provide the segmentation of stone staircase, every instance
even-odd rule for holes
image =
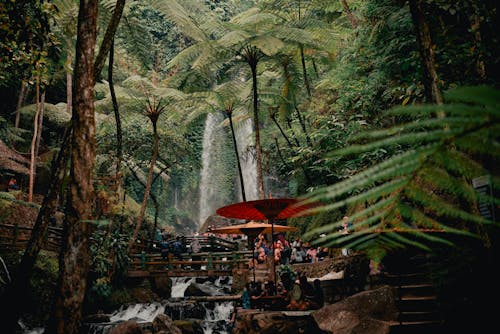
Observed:
[[[384,275],[387,283],[397,287],[398,297],[397,306],[399,310],[399,314],[398,321],[391,326],[390,334],[419,334],[423,333],[427,334],[442,333],[443,327],[443,323],[439,308],[439,304],[435,290],[430,278],[430,274],[426,266],[426,257],[421,255],[417,255],[412,257],[407,258],[405,265],[400,267],[402,271],[396,272],[391,272]]]

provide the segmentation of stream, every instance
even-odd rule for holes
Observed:
[[[141,303],[124,305],[110,314],[110,322],[102,323],[83,324],[84,333],[91,334],[107,334],[114,327],[120,323],[129,320],[133,320],[146,329],[151,329],[152,322],[157,315],[162,314],[166,314],[173,320],[195,319],[194,321],[199,323],[202,329],[204,334],[230,334],[229,322],[234,305],[234,301],[230,301],[202,302],[189,300],[184,294],[189,285],[194,284],[202,291],[206,294],[212,296],[219,296],[226,295],[231,286],[231,277],[218,277],[213,283],[209,280],[202,279],[197,282],[197,278],[172,278],[172,287],[171,298],[161,302]],[[44,328],[37,328],[29,329],[24,326],[24,334],[43,334]]]

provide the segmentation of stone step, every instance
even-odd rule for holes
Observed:
[[[443,327],[441,321],[417,321],[413,322],[404,322],[395,324],[390,326],[389,334],[442,334]]]
[[[402,312],[399,314],[399,318],[398,320],[402,322],[416,322],[435,321],[439,321],[440,319],[440,313],[434,310],[430,310],[432,311],[410,311]]]

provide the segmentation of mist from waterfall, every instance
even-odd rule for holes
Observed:
[[[205,123],[202,148],[202,167],[200,175],[199,192],[199,225],[201,226],[209,216],[215,214],[216,209],[225,205],[242,200],[237,164],[233,144],[230,138],[229,127],[222,126],[223,116],[219,114],[208,114]],[[248,119],[234,124],[235,133],[244,181],[246,200],[258,199],[256,164],[254,153],[252,119]]]

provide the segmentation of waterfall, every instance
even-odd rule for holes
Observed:
[[[228,197],[228,189],[225,189],[224,178],[225,176],[224,151],[228,145],[227,134],[224,129],[220,124],[223,120],[222,115],[209,113],[206,118],[203,138],[202,153],[202,166],[199,187],[199,225],[201,226],[209,216],[215,214],[215,210],[219,207],[225,205]]]
[[[257,169],[255,157],[254,139],[252,121],[251,119],[246,119],[236,126],[235,127],[235,133],[242,171],[244,182],[246,200],[255,200],[259,199],[257,184]],[[240,202],[242,198],[239,180],[235,183],[238,185],[238,198]]]

